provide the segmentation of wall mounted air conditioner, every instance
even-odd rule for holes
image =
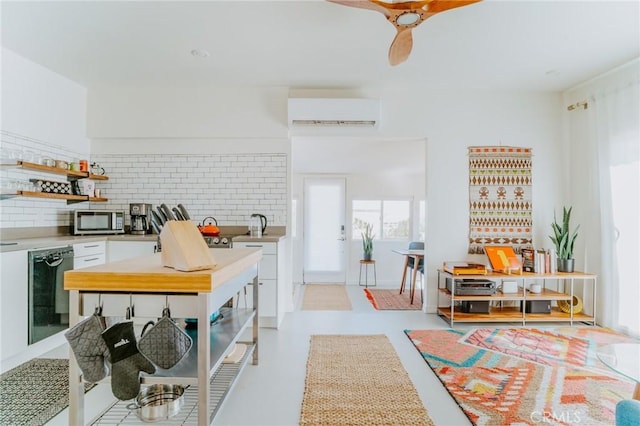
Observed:
[[[288,121],[289,127],[296,126],[361,126],[370,127],[377,126],[380,116],[380,102],[378,99],[356,98],[288,98]]]

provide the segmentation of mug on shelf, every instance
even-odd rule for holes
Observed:
[[[55,160],[52,158],[47,157],[43,157],[40,162],[43,165],[49,167],[55,167]]]
[[[61,160],[55,160],[55,167],[63,169],[67,169],[69,168],[69,164],[67,161]]]

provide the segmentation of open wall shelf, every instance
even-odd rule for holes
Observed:
[[[110,178],[104,175],[98,175],[87,172],[77,171],[22,161],[17,161],[14,163],[0,165],[4,168],[12,167],[22,169],[66,176],[68,180],[88,179],[95,180],[104,181]],[[71,204],[88,201],[95,202],[107,202],[109,199],[102,197],[95,197],[84,195],[62,194],[45,192],[27,191],[16,191],[15,193],[1,194],[0,199],[4,199],[16,197],[23,197],[47,199],[66,200],[67,204]]]

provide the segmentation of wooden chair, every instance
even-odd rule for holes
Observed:
[[[414,241],[409,243],[408,250],[424,250],[424,242]],[[421,283],[424,276],[424,257],[418,260],[417,270],[421,275]],[[415,266],[415,259],[412,257],[408,257],[408,268],[413,269]],[[421,302],[423,302],[422,288],[420,288]]]

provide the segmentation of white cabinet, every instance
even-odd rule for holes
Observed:
[[[73,244],[74,254],[74,265],[73,269],[79,269],[106,263],[106,241],[93,241],[95,242],[79,243]]]
[[[1,267],[0,294],[0,359],[4,360],[27,349],[28,345],[27,341],[28,303],[28,250],[6,252],[0,254]]]
[[[112,262],[143,256],[154,254],[157,250],[157,240],[153,241],[115,241],[109,240],[107,247],[107,261]]]
[[[261,248],[263,252],[263,257],[259,265],[258,278],[259,276],[259,293],[260,307],[258,311],[260,326],[278,328],[282,318],[284,307],[279,306],[279,299],[278,295],[283,287],[279,284],[282,274],[279,269],[279,256],[282,257],[282,250],[279,250],[280,243],[272,242],[239,242],[233,241],[233,248],[241,248],[245,247],[254,248]],[[251,306],[251,292],[247,291],[247,305]],[[244,294],[238,303],[242,306],[244,303]]]

